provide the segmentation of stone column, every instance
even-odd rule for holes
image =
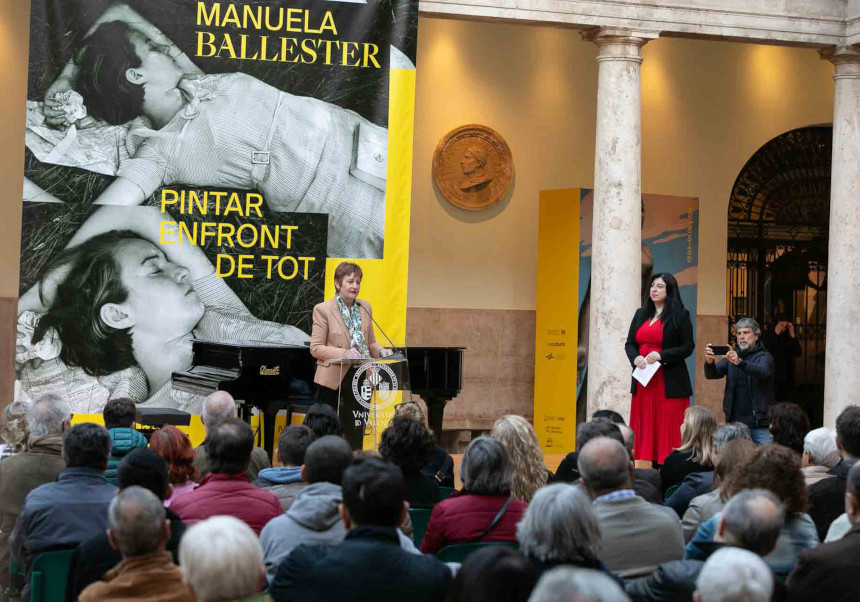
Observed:
[[[630,405],[630,364],[623,349],[630,322],[641,301],[641,100],[640,82],[641,49],[647,41],[657,37],[656,33],[603,28],[583,31],[583,38],[598,45],[598,77],[593,216],[588,362],[588,416],[598,409],[613,409],[629,419]]]
[[[821,50],[821,56],[835,65],[835,81],[828,264],[827,269],[828,280],[824,407],[824,425],[833,429],[837,417],[845,406],[857,403],[860,389],[860,367],[858,363],[858,343],[860,339],[860,49],[856,46],[837,46]]]

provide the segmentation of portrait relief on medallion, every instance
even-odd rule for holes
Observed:
[[[504,139],[494,130],[483,125],[471,124],[456,128],[443,137],[436,147],[433,162],[433,179],[439,191],[446,200],[459,208],[467,210],[480,210],[492,206],[504,197],[510,189],[513,178],[513,163],[510,149]]]

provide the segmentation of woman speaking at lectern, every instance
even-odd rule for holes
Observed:
[[[635,434],[634,455],[635,459],[662,463],[666,456],[681,443],[680,430],[692,391],[692,387],[685,360],[694,350],[693,331],[689,313],[684,307],[679,294],[677,281],[671,273],[654,274],[650,282],[649,295],[643,307],[637,310],[632,321],[624,349],[633,367],[643,368],[658,362],[660,367],[645,387],[632,378],[632,395],[630,425]]]
[[[339,414],[345,437],[354,449],[360,449],[364,431],[363,426],[355,426],[356,419],[351,414],[352,405],[363,410],[358,404],[339,403],[341,390],[344,396],[352,396],[351,383],[342,382],[350,366],[346,364],[330,363],[332,360],[378,358],[391,355],[392,351],[383,347],[376,342],[369,303],[358,299],[362,278],[362,269],[356,264],[342,261],[334,271],[335,297],[314,307],[310,352],[317,361],[315,378],[317,402],[325,403],[336,409],[340,406]]]

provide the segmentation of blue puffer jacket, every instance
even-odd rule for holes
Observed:
[[[124,456],[137,447],[147,447],[147,441],[145,437],[133,428],[111,428],[109,432],[112,445],[108,466],[105,476],[109,483],[117,485],[116,474],[117,476],[117,468]]]

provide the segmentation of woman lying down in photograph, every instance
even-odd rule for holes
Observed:
[[[165,216],[156,207],[101,206],[82,224],[64,251],[52,261],[38,284],[19,298],[18,343],[16,355],[20,385],[24,396],[32,399],[48,392],[66,397],[75,413],[98,413],[109,397],[128,396],[146,406],[174,408],[199,414],[203,398],[171,389],[171,372],[187,370],[192,364],[192,338],[224,342],[252,341],[297,345],[308,345],[311,337],[297,328],[255,318],[227,284],[215,274],[215,268],[199,247],[189,244],[158,245],[160,225]]]
[[[160,187],[175,184],[260,191],[273,211],[329,214],[328,255],[333,257],[382,258],[383,246],[387,152],[387,129],[373,124],[356,113],[317,99],[290,95],[246,73],[205,74],[161,31],[125,4],[119,2],[110,6],[89,31],[79,49],[47,91],[39,121],[28,113],[28,146],[32,150],[51,137],[50,129],[74,126],[84,114],[89,123],[127,127],[116,130],[124,137],[122,149],[105,148],[105,153],[116,153],[116,178],[95,202],[101,204],[140,205]],[[38,155],[44,161],[92,169],[85,161],[70,163],[61,151],[72,142],[55,140]],[[368,169],[353,169],[353,157],[371,157],[360,163]],[[38,103],[29,103],[28,110],[34,111]]]

